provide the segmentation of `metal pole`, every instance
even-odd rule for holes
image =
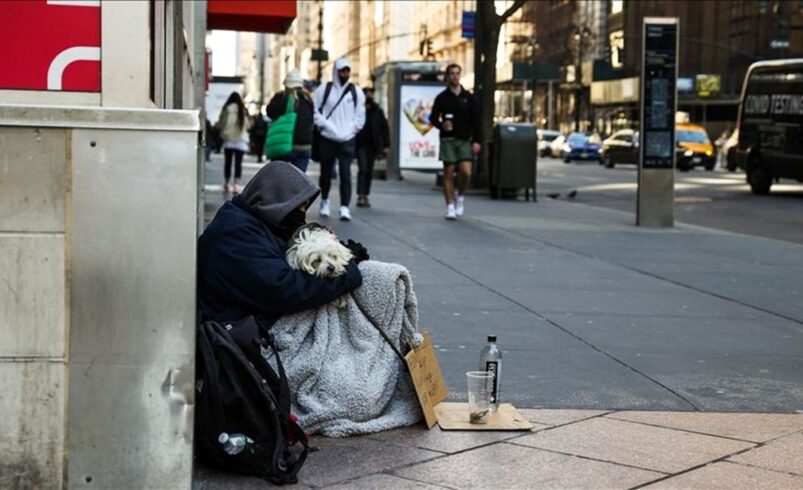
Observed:
[[[553,89],[553,80],[549,80],[548,83],[547,111],[548,123],[548,128],[553,130],[555,129],[554,122],[554,118],[553,103],[554,105],[553,96],[554,98]]]
[[[577,84],[577,90],[575,104],[575,131],[580,131],[580,113],[582,94],[582,46],[583,42],[581,33],[578,43],[578,56],[575,71],[575,81]]]
[[[322,0],[318,0],[319,4],[319,12],[318,35],[318,50],[317,71],[317,83],[320,84],[322,80],[322,65],[321,54],[323,47],[323,39],[322,35],[323,31],[323,4]]]

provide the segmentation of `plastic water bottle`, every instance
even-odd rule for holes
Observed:
[[[229,434],[223,431],[219,436],[218,440],[220,444],[222,444],[225,452],[230,455],[237,455],[247,448],[253,445],[254,441],[245,435],[236,433],[234,434]]]
[[[497,345],[497,337],[494,335],[487,336],[488,344],[481,352],[480,365],[480,370],[494,373],[493,383],[491,397],[491,411],[497,411],[500,401],[500,382],[502,367],[502,354]]]

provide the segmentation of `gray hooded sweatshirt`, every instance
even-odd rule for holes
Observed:
[[[292,164],[282,161],[272,161],[259,170],[245,188],[241,197],[248,206],[263,219],[274,226],[280,226],[283,219],[292,211],[308,200],[310,204],[315,200],[320,192],[319,187],[311,181],[307,175]]]

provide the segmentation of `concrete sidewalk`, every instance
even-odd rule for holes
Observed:
[[[615,412],[572,410],[520,410],[536,427],[529,433],[493,432],[427,431],[424,425],[366,436],[341,439],[313,438],[312,444],[321,450],[310,455],[300,475],[300,488],[379,488],[396,489],[419,488],[595,488],[706,488],[739,489],[756,488],[803,489],[803,415],[725,414],[662,412]],[[200,469],[194,487],[199,490],[264,488],[265,481]]]
[[[431,330],[452,400],[464,400],[464,372],[474,369],[486,333],[498,333],[505,358],[502,400],[514,403],[537,427],[530,433],[479,433],[427,431],[423,426],[344,440],[314,439],[321,451],[311,455],[300,476],[304,487],[342,486],[355,488],[480,487],[519,488],[630,488],[649,484],[685,488],[803,488],[803,296],[803,247],[783,242],[719,232],[680,224],[669,230],[636,229],[633,215],[539,196],[539,202],[493,201],[481,193],[468,196],[466,216],[456,222],[444,221],[442,198],[432,175],[406,173],[404,182],[375,182],[370,210],[352,207],[353,222],[326,221],[341,237],[361,240],[375,259],[403,263],[413,272],[422,328]],[[198,489],[255,487],[262,482],[200,469],[194,486]],[[220,161],[208,165],[207,219],[223,200],[217,188]],[[319,221],[316,204],[307,219]],[[317,166],[312,164],[310,174],[317,180]],[[259,167],[250,164],[246,177]]]

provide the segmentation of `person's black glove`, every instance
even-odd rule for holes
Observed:
[[[358,263],[366,260],[370,260],[370,257],[366,248],[362,244],[351,239],[346,242],[340,241],[340,243],[351,251],[354,257],[354,260]]]

